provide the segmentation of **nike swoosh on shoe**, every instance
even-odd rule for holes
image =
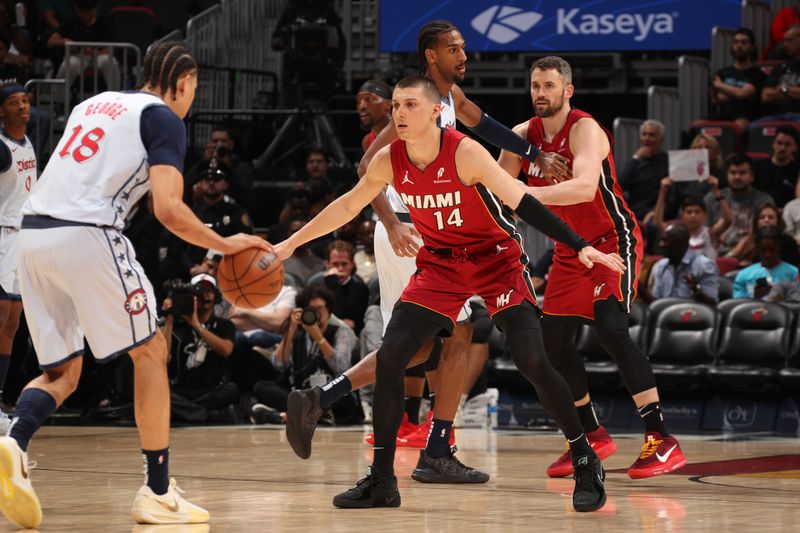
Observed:
[[[673,451],[677,448],[677,444],[676,444],[666,452],[663,456],[656,452],[656,457],[660,462],[665,463],[669,458]]]

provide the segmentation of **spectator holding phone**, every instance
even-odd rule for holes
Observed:
[[[735,278],[733,294],[733,298],[753,298],[761,300],[767,296],[774,285],[781,282],[795,280],[798,276],[798,268],[793,265],[783,262],[781,258],[781,232],[777,227],[769,226],[759,230],[756,236],[756,244],[760,261],[740,271]]]

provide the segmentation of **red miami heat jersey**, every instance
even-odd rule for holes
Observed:
[[[591,202],[562,206],[547,206],[556,214],[566,222],[573,230],[584,238],[593,246],[602,250],[608,249],[609,240],[618,241],[618,251],[621,255],[642,241],[637,223],[624,198],[616,177],[615,165],[610,151],[608,157],[603,161],[601,173],[595,197]],[[533,145],[546,152],[555,152],[567,158],[571,169],[574,157],[569,147],[569,136],[572,126],[582,118],[594,119],[590,114],[573,108],[569,113],[565,124],[551,142],[546,141],[541,118],[533,117],[529,122],[527,140]],[[548,185],[535,164],[523,159],[522,162],[529,186],[535,187]],[[575,255],[571,249],[560,243],[556,243],[556,253],[562,255]],[[612,138],[608,131],[603,128],[611,145]]]
[[[505,240],[516,233],[512,218],[504,211],[499,200],[482,185],[467,186],[462,183],[457,174],[455,159],[456,150],[464,135],[453,129],[442,129],[440,150],[437,158],[421,171],[408,160],[405,141],[398,139],[391,144],[391,158],[394,175],[394,187],[409,211],[414,225],[422,236],[424,244],[430,248],[473,248],[479,245],[491,246],[491,243]]]

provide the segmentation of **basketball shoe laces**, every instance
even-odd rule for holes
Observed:
[[[640,455],[640,459],[645,459],[651,456],[656,452],[658,448],[663,442],[663,440],[652,438],[654,437],[649,437],[648,439],[642,447],[642,451]]]

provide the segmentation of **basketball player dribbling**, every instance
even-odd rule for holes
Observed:
[[[287,240],[274,247],[280,259],[288,257],[296,247],[332,231],[354,217],[389,183],[395,186],[425,244],[417,256],[417,270],[396,305],[378,353],[373,410],[375,435],[374,458],[367,476],[352,489],[333,498],[334,506],[348,508],[397,507],[401,502],[393,467],[397,432],[403,416],[403,371],[422,345],[437,334],[450,335],[465,300],[475,293],[483,297],[494,320],[506,333],[508,347],[519,369],[537,389],[538,396],[564,433],[574,451],[575,481],[572,504],[577,511],[594,511],[605,504],[603,467],[585,438],[566,383],[550,365],[543,351],[539,318],[521,239],[501,202],[514,207],[519,216],[549,236],[573,248],[586,268],[598,263],[622,273],[624,267],[618,256],[600,253],[584,241],[530,195],[526,195],[479,144],[457,132],[437,128],[440,94],[433,82],[418,76],[399,81],[393,92],[393,120],[400,138],[381,150],[372,161],[364,178]]]
[[[631,338],[628,330],[630,306],[636,295],[638,276],[643,255],[643,240],[635,218],[626,203],[616,179],[610,136],[591,115],[570,106],[570,99],[574,91],[571,68],[562,58],[550,56],[537,60],[532,66],[530,91],[536,116],[514,128],[518,135],[544,150],[555,150],[567,157],[572,165],[572,180],[545,180],[535,165],[521,161],[517,155],[503,151],[498,162],[510,175],[517,176],[521,169],[525,170],[529,187],[523,189],[549,207],[600,251],[619,253],[628,268],[621,274],[601,266],[590,270],[583,266],[574,252],[561,244],[556,244],[554,260],[544,298],[542,328],[547,355],[569,385],[587,437],[601,459],[609,456],[617,449],[607,432],[598,422],[591,403],[585,367],[573,341],[581,322],[589,322],[595,327],[601,344],[616,362],[625,385],[632,397],[646,428],[645,442],[639,457],[627,471],[631,478],[643,478],[668,473],[686,465],[686,460],[677,441],[665,428],[655,379],[648,360]],[[546,470],[551,477],[567,476],[573,472],[569,449]]]
[[[164,226],[189,243],[231,254],[249,247],[272,248],[258,237],[241,234],[223,238],[205,226],[182,201],[186,132],[183,121],[193,101],[197,84],[197,64],[188,50],[178,41],[153,44],[143,63],[145,83],[141,91],[100,93],[73,108],[63,136],[41,177],[23,207],[17,265],[24,308],[32,339],[43,374],[29,383],[19,397],[8,436],[0,437],[0,509],[7,518],[21,527],[36,527],[42,520],[41,506],[30,482],[26,453],[31,437],[53,411],[75,390],[81,373],[84,335],[97,362],[104,363],[129,352],[134,364],[134,405],[145,467],[145,482],[134,498],[132,516],[137,522],[156,524],[201,523],[210,519],[207,511],[185,500],[168,477],[170,404],[166,364],[168,354],[165,341],[157,326],[154,291],[122,230],[129,211],[148,190],[152,190],[155,215]]]

